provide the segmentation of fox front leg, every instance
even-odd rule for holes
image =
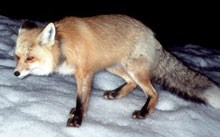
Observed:
[[[91,86],[93,74],[86,74],[78,73],[80,74],[76,74],[77,86],[77,94],[76,107],[71,109],[70,113],[70,117],[67,122],[67,127],[79,127],[81,125],[83,118],[83,117],[86,112],[90,96],[91,88]]]

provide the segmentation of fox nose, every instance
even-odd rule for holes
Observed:
[[[20,74],[20,72],[19,71],[15,71],[14,74],[15,76],[19,76]]]

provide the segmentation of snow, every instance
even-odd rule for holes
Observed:
[[[220,110],[209,106],[201,105],[186,101],[176,96],[164,91],[159,85],[154,84],[159,93],[159,100],[154,113],[150,115],[144,120],[133,120],[131,115],[134,110],[140,109],[146,100],[143,92],[138,88],[133,92],[124,98],[117,100],[106,100],[102,98],[104,91],[116,88],[125,82],[122,79],[104,71],[97,74],[94,79],[92,95],[87,115],[84,120],[81,128],[67,128],[66,123],[70,109],[75,106],[76,92],[76,82],[74,77],[55,74],[48,76],[30,76],[21,80],[13,76],[13,70],[15,66],[15,62],[13,56],[17,31],[21,22],[20,20],[14,20],[0,15],[0,105],[0,136],[3,137],[89,137],[175,137],[220,137]],[[205,74],[220,84],[220,51],[208,49],[195,45],[188,44],[184,47],[174,48],[170,50],[193,68]]]

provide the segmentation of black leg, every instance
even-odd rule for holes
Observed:
[[[149,103],[151,99],[150,95],[147,99],[146,103],[144,105],[141,110],[137,110],[133,112],[132,116],[134,117],[132,118],[138,119],[142,119],[146,118],[146,117],[149,113]]]
[[[120,90],[128,84],[126,83],[117,88],[113,90],[106,91],[103,96],[105,99],[110,99],[111,100],[117,98],[120,94]]]
[[[86,112],[90,96],[91,88],[91,86],[93,75],[92,73],[86,73],[79,72],[81,73],[76,74],[77,86],[77,94],[76,107],[71,109],[70,113],[70,117],[67,122],[67,126],[70,127],[79,127],[81,124],[83,120],[83,117]]]
[[[82,103],[80,98],[77,98],[76,104],[76,108],[72,108],[70,112],[70,117],[67,122],[67,126],[70,127],[79,127],[81,125],[83,117],[83,112]]]

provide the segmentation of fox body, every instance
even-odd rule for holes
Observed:
[[[39,27],[32,22],[25,21],[21,26],[17,39],[15,53],[17,64],[13,74],[19,78],[23,78],[29,74],[38,75],[47,75],[56,72],[66,75],[75,75],[77,83],[77,93],[76,106],[70,112],[70,117],[67,122],[67,126],[76,127],[80,126],[87,108],[90,96],[92,80],[95,73],[101,70],[105,69],[110,72],[121,77],[125,80],[125,84],[114,90],[104,92],[104,99],[113,99],[120,98],[132,91],[136,86],[140,86],[147,98],[145,104],[140,110],[134,111],[133,118],[139,119],[143,119],[149,114],[153,112],[158,100],[158,94],[151,82],[153,80],[163,85],[179,95],[196,102],[207,103],[215,107],[220,108],[220,94],[219,87],[205,76],[191,69],[186,66],[174,56],[164,49],[154,36],[152,30],[136,19],[123,15],[98,15],[100,16],[78,18],[80,17],[67,17],[57,22],[51,23],[44,27]]]

